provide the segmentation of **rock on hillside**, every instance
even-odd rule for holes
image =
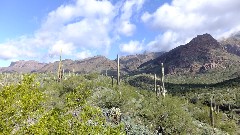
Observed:
[[[160,64],[164,62],[166,73],[171,74],[197,73],[201,73],[206,71],[210,69],[221,68],[225,68],[229,65],[233,63],[239,63],[238,59],[240,58],[229,53],[222,47],[218,41],[213,38],[210,34],[202,34],[204,35],[199,35],[191,40],[190,42],[185,45],[182,45],[175,48],[170,51],[165,53],[159,57],[153,60],[143,64],[139,68],[141,72],[154,73],[159,73],[160,71]]]

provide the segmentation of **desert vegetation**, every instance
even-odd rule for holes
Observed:
[[[240,103],[239,98],[239,87],[236,79],[217,84],[207,85],[181,84],[170,82],[168,79],[165,85],[167,92],[165,98],[162,96],[156,96],[154,89],[154,79],[153,75],[144,74],[140,75],[122,77],[121,83],[117,86],[117,80],[113,78],[114,84],[112,86],[112,77],[104,76],[96,73],[76,75],[74,73],[63,76],[62,81],[59,82],[56,74],[2,74],[0,76],[3,83],[0,89],[0,105],[1,109],[0,116],[0,133],[3,134],[130,134],[155,134],[159,133],[168,134],[239,134],[239,107]],[[210,113],[211,108],[213,111],[212,116],[214,119],[214,127],[211,122]],[[212,109],[210,103],[211,98],[213,103]],[[161,83],[158,78],[156,83]]]

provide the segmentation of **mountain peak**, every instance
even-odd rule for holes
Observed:
[[[194,45],[194,46],[202,48],[202,47],[212,49],[220,48],[221,47],[217,40],[213,38],[210,34],[207,33],[202,35],[196,35],[198,36],[194,38],[186,45],[192,46],[190,45]]]
[[[166,68],[166,73],[174,74],[177,73],[184,73],[188,72],[197,73],[205,71],[211,69],[221,67],[225,67],[227,62],[228,61],[224,59],[229,57],[229,55],[223,48],[218,41],[213,38],[210,34],[202,34],[204,35],[199,35],[191,40],[190,42],[185,45],[177,46],[179,47],[175,48],[164,54],[159,57],[151,62],[141,65],[140,67],[143,71],[154,72],[159,72],[158,70],[161,63],[165,63],[164,64]]]

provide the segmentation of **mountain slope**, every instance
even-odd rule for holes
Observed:
[[[217,40],[216,40],[209,34],[202,34],[204,35],[199,35],[191,40],[190,42],[185,45],[182,45],[175,48],[170,51],[165,53],[159,57],[151,61],[147,62],[143,64],[139,67],[140,72],[155,73],[159,73],[160,71],[160,64],[164,62],[165,68],[165,72],[169,74],[176,74],[201,73],[205,72],[209,70],[216,69],[222,70],[230,67],[231,66],[235,67],[239,65],[240,61],[238,56],[228,53]]]

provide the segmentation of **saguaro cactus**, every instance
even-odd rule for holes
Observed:
[[[108,76],[108,70],[106,68],[105,72],[105,76]]]
[[[160,85],[161,89],[161,93],[163,96],[164,98],[165,96],[167,91],[166,91],[164,83],[164,67],[162,62],[161,65],[161,87]]]
[[[211,125],[214,129],[214,117],[213,114],[214,116],[213,111],[214,111],[213,108],[213,100],[212,102],[213,98],[213,96],[210,100],[210,119]]]
[[[117,55],[117,85],[120,85],[120,66],[119,59],[119,55]]]
[[[62,51],[61,49],[60,58],[58,70],[58,82],[61,82],[62,81],[63,73],[62,62],[61,57]]]
[[[115,77],[111,76],[112,82],[112,88],[114,84],[114,79],[113,81],[114,78]]]
[[[154,74],[154,90],[156,93],[157,96],[157,91],[156,78],[156,74]]]
[[[72,71],[74,77],[75,74],[75,69],[73,67]]]

